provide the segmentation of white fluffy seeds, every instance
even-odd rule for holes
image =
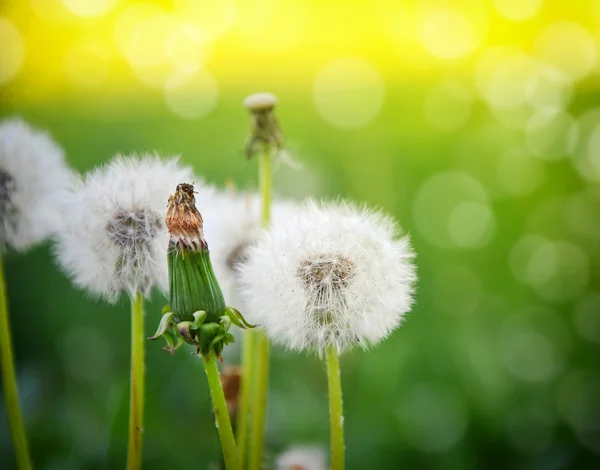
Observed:
[[[24,250],[48,237],[56,220],[61,217],[59,202],[64,191],[75,179],[74,173],[66,166],[63,151],[51,138],[48,134],[34,129],[21,119],[14,118],[0,122],[0,241],[20,251]]]
[[[243,305],[239,305],[240,299],[237,293],[237,278],[236,269],[247,258],[247,249],[257,241],[263,233],[261,221],[261,200],[259,195],[255,193],[238,193],[231,189],[216,193],[211,199],[209,204],[205,204],[197,198],[197,206],[203,217],[205,236],[211,255],[212,264],[228,304],[238,306],[241,310],[245,310]],[[271,213],[273,221],[282,221],[295,210],[297,204],[288,200],[273,200]]]
[[[101,296],[114,302],[121,293],[133,294],[139,291],[147,295],[155,286],[165,291],[168,286],[167,251],[169,236],[164,223],[168,198],[179,183],[195,181],[190,168],[181,168],[176,159],[162,160],[155,156],[145,155],[141,157],[116,157],[107,165],[89,173],[81,184],[67,198],[64,205],[65,215],[56,229],[57,235],[56,251],[57,259],[66,272],[70,274],[76,284],[97,296]]]
[[[403,314],[411,309],[416,272],[408,237],[399,238],[397,225],[387,215],[345,203],[333,204],[321,204],[310,201],[281,223],[275,223],[269,233],[254,246],[248,249],[248,258],[239,270],[243,296],[247,305],[247,317],[250,322],[262,325],[273,342],[282,344],[293,350],[310,350],[322,354],[331,346],[340,353],[356,346],[366,347],[378,343],[400,324]]]

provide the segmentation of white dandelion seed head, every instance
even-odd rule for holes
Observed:
[[[197,207],[203,216],[205,237],[209,248],[214,271],[228,303],[236,306],[241,300],[237,295],[237,267],[246,259],[248,248],[257,242],[263,233],[261,218],[261,197],[256,193],[236,192],[230,189],[218,192],[210,199],[209,204],[205,204],[197,198]],[[292,201],[275,199],[272,204],[271,211],[271,217],[273,221],[282,221],[295,210],[298,204]]]
[[[340,353],[357,346],[365,348],[377,343],[389,335],[400,323],[403,316],[412,307],[416,270],[408,236],[399,237],[399,230],[394,221],[383,213],[345,203],[319,203],[310,200],[281,223],[274,223],[270,231],[248,250],[247,260],[239,268],[240,283],[243,297],[247,306],[246,317],[250,322],[264,327],[271,340],[294,350],[314,351],[321,355],[332,346]]]
[[[327,470],[327,455],[324,449],[319,446],[294,446],[281,453],[276,459],[275,470]]]
[[[63,151],[51,138],[47,133],[35,129],[19,118],[12,118],[0,122],[0,241],[17,250],[22,251],[43,240],[51,234],[54,221],[61,216],[60,205],[62,194],[75,180],[75,175],[66,165]]]
[[[177,158],[162,160],[158,156],[145,154],[141,156],[115,157],[110,163],[87,174],[82,182],[65,200],[64,207],[66,215],[57,228],[56,255],[59,262],[76,284],[93,294],[114,302],[121,293],[134,294],[139,291],[147,296],[155,286],[165,292],[168,287],[167,252],[169,237],[165,224],[168,196],[172,194],[179,183],[195,181],[190,168],[179,166]]]

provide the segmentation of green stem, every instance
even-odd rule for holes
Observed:
[[[142,294],[136,293],[131,300],[131,357],[130,390],[129,437],[127,470],[138,470],[141,468],[142,455],[142,441],[144,410],[145,369],[144,344],[145,337],[144,332],[144,300]]]
[[[259,470],[262,466],[262,456],[264,444],[265,422],[269,376],[269,341],[263,331],[256,331],[255,336],[255,368],[254,372],[255,378],[251,409],[252,425],[250,436],[250,470]],[[262,206],[261,217],[263,228],[267,228],[270,224],[272,191],[272,166],[271,147],[266,143],[260,156],[259,171],[259,182]]]
[[[338,354],[335,348],[332,347],[327,350],[327,363],[328,385],[329,398],[330,420],[331,470],[344,470],[344,440],[343,417],[343,406],[340,374],[339,359]]]
[[[252,380],[254,373],[254,358],[255,336],[255,331],[251,329],[244,331],[243,339],[242,362],[243,366],[242,371],[242,381],[240,393],[239,411],[238,411],[236,431],[236,441],[238,448],[240,467],[242,470],[245,465],[246,453],[248,437],[249,420],[250,416],[249,411],[252,395]]]
[[[262,455],[264,444],[264,435],[269,372],[269,343],[264,331],[260,330],[256,332],[255,358],[256,356],[255,379],[252,408],[252,432],[250,436],[250,459],[249,466],[250,470],[260,470],[262,467]]]
[[[263,148],[263,151],[260,156],[259,171],[259,183],[262,206],[261,217],[263,227],[265,228],[269,225],[271,216],[272,170],[271,151],[269,145],[265,144]]]
[[[30,470],[32,468],[25,431],[19,401],[18,390],[16,381],[10,325],[5,288],[4,274],[1,259],[0,262],[0,352],[2,371],[2,376],[7,413],[10,427],[12,434],[18,468],[22,470]]]
[[[217,429],[219,434],[223,456],[224,456],[225,464],[227,470],[240,470],[239,460],[228,410],[224,394],[214,351],[211,350],[208,356],[203,360],[213,403]]]

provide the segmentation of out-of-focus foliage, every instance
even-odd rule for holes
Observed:
[[[420,278],[416,306],[401,329],[373,351],[348,353],[342,361],[349,469],[593,468],[600,452],[600,278],[600,98],[598,84],[600,9],[597,1],[564,2],[556,0],[317,2],[172,1],[140,3],[111,0],[10,0],[0,5],[0,115],[19,115],[48,130],[65,149],[71,166],[83,172],[119,153],[154,149],[166,155],[178,154],[204,178],[219,184],[230,178],[241,188],[256,187],[256,162],[244,160],[243,147],[249,124],[241,99],[251,92],[267,89],[280,97],[278,112],[291,156],[303,166],[298,171],[281,164],[275,174],[276,192],[283,196],[345,197],[379,206],[393,213],[413,238]],[[128,393],[129,317],[126,298],[113,308],[73,288],[54,265],[47,244],[25,255],[9,253],[4,257],[25,419],[38,469],[122,468],[125,459]],[[145,468],[205,468],[220,457],[204,373],[197,359],[182,352],[174,357],[147,343],[147,415],[144,450]],[[329,442],[325,370],[317,359],[273,350],[267,443],[271,457],[291,444]],[[0,407],[0,461],[14,465],[3,401]],[[157,294],[147,309],[147,332],[156,326],[164,300]]]

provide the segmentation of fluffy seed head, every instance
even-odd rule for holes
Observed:
[[[231,305],[239,305],[241,299],[237,295],[237,269],[247,258],[248,248],[254,244],[259,239],[263,232],[260,213],[261,207],[260,196],[255,193],[238,193],[231,189],[216,193],[212,198],[210,204],[203,204],[201,200],[196,203],[205,218],[204,231],[209,245],[214,269],[227,301]],[[272,204],[272,220],[277,221],[283,220],[296,209],[297,204],[288,200],[281,200],[275,199]]]
[[[155,155],[126,156],[117,156],[110,163],[87,174],[84,179],[64,200],[64,213],[69,215],[57,223],[56,257],[63,269],[70,274],[76,284],[96,295],[114,302],[121,293],[133,294],[140,291],[147,295],[155,286],[165,291],[168,286],[167,251],[169,236],[164,222],[167,210],[166,204],[170,191],[181,182],[194,180],[190,169],[180,167],[176,159],[162,160]]]
[[[264,326],[271,340],[294,350],[309,350],[322,354],[332,346],[340,353],[356,346],[366,347],[378,343],[400,324],[402,317],[411,307],[416,273],[408,237],[399,237],[399,231],[392,219],[382,213],[346,203],[323,204],[310,201],[279,224],[276,220],[270,231],[248,250],[248,258],[239,269],[240,283],[249,321]]]
[[[75,175],[66,165],[63,152],[53,141],[49,135],[31,127],[21,119],[14,118],[0,122],[0,242],[22,251],[39,242],[51,234],[53,223],[61,217],[60,202],[64,191],[75,181]]]

